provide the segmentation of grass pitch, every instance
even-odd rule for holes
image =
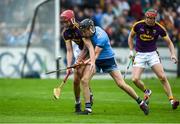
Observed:
[[[0,79],[0,122],[11,123],[11,122],[22,123],[86,123],[180,123],[180,107],[176,110],[172,110],[161,84],[157,79],[152,79],[144,80],[146,84],[153,92],[150,101],[150,114],[146,117],[140,109],[137,103],[124,92],[116,86],[116,84],[111,80],[92,80],[91,85],[93,92],[94,96],[93,115],[76,115],[74,112],[74,97],[72,89],[72,80],[69,80],[65,86],[62,91],[61,98],[58,100],[53,100],[52,93],[52,89],[57,86],[58,80],[36,79]],[[170,81],[174,95],[178,99],[180,99],[180,79],[170,79]],[[143,93],[138,89],[127,79],[128,84],[131,85],[140,96],[143,97]]]

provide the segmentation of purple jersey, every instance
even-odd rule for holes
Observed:
[[[143,20],[136,22],[133,26],[131,30],[133,30],[136,34],[136,39],[135,50],[139,52],[151,52],[156,50],[157,49],[156,42],[159,36],[163,37],[167,36],[167,33],[164,27],[158,23],[156,22],[154,26],[149,26],[144,22],[146,21]]]
[[[75,42],[75,43],[80,47],[78,48],[82,50],[84,45],[84,42],[83,42],[81,34],[78,28],[76,27],[74,28],[70,28],[66,29],[63,33],[63,37],[65,41],[66,41],[70,40]]]

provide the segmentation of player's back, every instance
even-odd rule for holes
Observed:
[[[72,27],[74,28],[68,28],[63,31],[63,37],[65,41],[66,41],[70,40],[75,42],[79,47],[81,50],[82,50],[84,43],[82,39],[82,36],[79,29],[76,27]]]
[[[96,30],[94,34],[91,38],[91,40],[94,46],[98,46],[98,47],[102,48],[102,50],[98,58],[96,59],[103,59],[112,58],[114,55],[114,53],[112,49],[110,44],[110,40],[107,34],[103,29],[98,26],[96,26],[95,29]]]

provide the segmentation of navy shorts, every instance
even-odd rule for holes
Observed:
[[[115,70],[118,70],[117,64],[116,64],[114,56],[113,58],[106,59],[96,60],[96,72],[102,72],[100,71],[107,73],[111,72]]]

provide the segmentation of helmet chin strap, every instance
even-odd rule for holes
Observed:
[[[75,24],[75,18],[71,18],[72,25],[73,24]]]
[[[93,33],[94,35],[95,31],[95,28],[93,27],[91,28],[90,29],[91,33]]]

